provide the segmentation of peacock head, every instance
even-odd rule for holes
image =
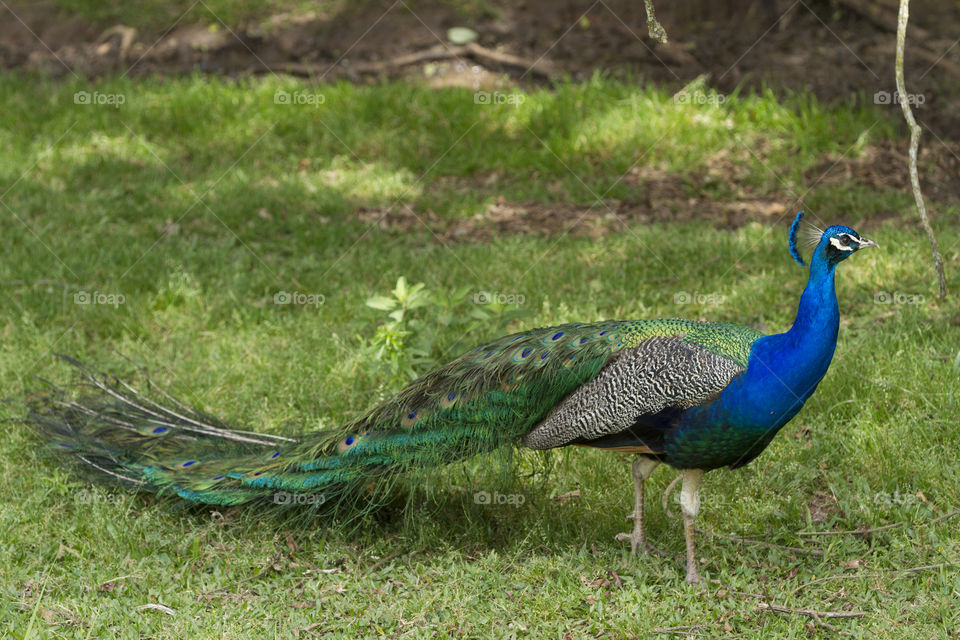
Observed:
[[[876,242],[862,237],[852,228],[842,225],[834,225],[822,230],[808,223],[804,226],[808,243],[815,246],[814,256],[820,255],[831,266],[835,265],[862,249],[869,247],[879,247]],[[799,211],[791,226],[789,246],[792,257],[800,264],[805,265],[797,244],[801,221],[804,215],[804,211]]]

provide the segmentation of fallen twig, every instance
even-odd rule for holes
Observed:
[[[763,546],[798,553],[817,555],[824,555],[823,550],[780,545],[763,541],[732,535],[726,535],[706,530],[696,529],[697,533],[728,539],[741,544],[750,545]]]
[[[856,579],[864,579],[877,577],[881,577],[885,574],[873,572],[875,573],[847,574],[840,574],[816,579],[798,586],[793,592],[794,595],[804,589],[815,584],[833,580]],[[949,563],[940,563],[938,564],[925,565],[898,570],[893,574],[896,575],[910,573],[915,573],[930,570],[940,569],[958,565]]]
[[[765,609],[779,613],[793,614],[798,615],[804,615],[815,618],[859,618],[867,616],[866,612],[851,611],[819,611],[808,609],[795,609],[771,603],[764,602],[757,605],[761,609]]]
[[[168,615],[174,616],[177,613],[172,609],[164,605],[157,603],[149,603],[137,607],[137,611],[152,610],[156,610]]]
[[[927,524],[933,524],[956,516],[960,513],[960,509],[956,509],[948,513],[933,519]]]
[[[901,527],[906,525],[907,521],[902,521],[872,528],[859,528],[854,530],[830,531],[797,532],[797,536],[803,537],[841,535],[857,535],[866,536],[881,531],[889,530]],[[960,508],[931,520],[926,523],[919,523],[930,525],[957,516],[960,512]]]
[[[858,618],[863,617],[867,614],[863,612],[850,612],[820,611],[808,609],[795,609],[770,603],[760,603],[758,606],[760,610],[785,614],[804,615],[812,618],[816,624],[830,631],[843,635],[852,635],[823,620],[823,618]]]
[[[465,57],[484,62],[519,68],[546,78],[553,77],[557,72],[550,63],[544,60],[532,60],[487,48],[475,43],[469,43],[465,45],[437,45],[425,50],[395,57],[382,61],[351,64],[340,69],[355,74],[377,74],[424,62]],[[315,76],[324,77],[335,67],[329,65],[300,63],[286,63],[274,66],[270,69],[260,68],[251,70],[259,72],[284,72],[293,75],[311,77]]]
[[[706,627],[703,625],[683,625],[685,626],[663,627],[652,629],[651,632],[657,634],[672,634],[692,636],[700,635],[696,632]]]
[[[802,537],[817,536],[844,535],[861,535],[865,536],[876,532],[898,528],[904,526],[907,522],[898,522],[873,528],[859,528],[854,530],[830,531],[798,532],[798,536]]]
[[[900,573],[912,573],[930,570],[941,569],[943,568],[957,566],[955,563],[936,563],[938,564],[925,565],[914,567],[909,568],[901,570]]]

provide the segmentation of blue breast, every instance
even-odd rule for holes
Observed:
[[[667,435],[665,460],[674,467],[710,469],[726,466],[739,467],[750,461],[766,447],[777,432],[799,412],[826,373],[835,349],[839,325],[839,315],[833,282],[833,267],[815,262],[811,267],[810,279],[801,299],[796,319],[790,331],[760,338],[752,346],[747,368],[712,402],[688,409],[680,418],[677,426]]]

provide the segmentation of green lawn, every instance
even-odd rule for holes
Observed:
[[[346,13],[362,14],[383,13],[385,5],[372,4],[369,0],[263,0],[256,2],[240,0],[143,0],[133,3],[104,2],[104,0],[53,0],[53,4],[64,16],[77,17],[106,26],[121,24],[159,35],[176,25],[203,24],[215,30],[226,28],[233,30],[254,26],[270,28],[306,16],[333,16]],[[488,0],[447,0],[443,4],[451,5],[465,20],[497,12],[498,8]],[[423,6],[415,0],[407,0],[406,6],[415,11]]]
[[[851,105],[825,108],[809,97],[727,96],[723,104],[679,104],[670,94],[600,79],[526,94],[520,106],[478,104],[469,90],[432,90],[402,85],[310,87],[286,80],[231,81],[203,78],[61,84],[33,77],[0,76],[0,249],[0,377],[7,399],[0,418],[21,416],[23,393],[48,379],[65,384],[74,374],[51,353],[72,354],[110,372],[138,379],[138,367],[190,403],[247,428],[288,433],[349,420],[429,367],[505,331],[571,321],[672,316],[737,321],[777,332],[789,326],[806,274],[786,253],[787,217],[723,228],[713,217],[748,192],[790,205],[800,195],[815,221],[848,223],[881,244],[840,267],[841,336],[834,363],[813,399],[762,456],[743,470],[710,473],[704,485],[699,544],[705,586],[685,586],[678,504],[666,515],[658,498],[676,472],[660,469],[648,486],[648,535],[671,555],[633,560],[615,540],[632,502],[629,457],[582,449],[512,456],[517,473],[504,473],[500,456],[476,459],[429,476],[430,491],[415,491],[405,518],[395,504],[353,527],[235,511],[214,514],[90,484],[46,454],[23,425],[9,420],[0,449],[0,634],[15,637],[288,637],[639,638],[669,626],[711,637],[803,638],[834,635],[826,623],[857,637],[954,637],[960,628],[957,519],[935,520],[960,506],[958,399],[960,368],[956,301],[938,302],[928,252],[909,195],[841,181],[817,181],[818,170],[842,155],[854,158],[896,136],[896,113]],[[590,207],[645,200],[643,183],[629,177],[633,165],[690,178],[681,188],[704,207],[696,222],[607,223],[607,234],[566,233],[567,217],[548,233],[443,234],[499,202]],[[431,292],[430,302],[393,324],[366,300],[389,294],[401,276]],[[957,210],[933,204],[952,291],[960,291]],[[822,619],[761,610],[763,602],[794,609],[865,613],[862,618]],[[520,506],[475,504],[476,490],[523,496]],[[411,229],[382,228],[371,221],[410,206]],[[872,536],[800,534],[892,525]],[[735,180],[710,173],[724,153],[736,167]],[[482,291],[522,305],[476,305]],[[311,304],[274,304],[283,291]],[[84,90],[97,104],[76,104],[74,95]],[[736,536],[767,542],[746,547]]]

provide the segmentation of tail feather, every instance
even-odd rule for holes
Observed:
[[[263,497],[262,492],[218,481],[228,479],[228,471],[253,466],[281,448],[295,446],[298,441],[294,438],[228,428],[213,417],[192,409],[147,380],[150,390],[167,401],[163,404],[121,380],[92,370],[73,358],[59,356],[80,371],[79,394],[53,386],[28,398],[26,420],[55,448],[73,455],[85,467],[122,484],[157,493],[171,492],[192,501],[224,505],[244,503]],[[195,473],[202,465],[207,472]],[[211,474],[216,468],[224,471]]]
[[[60,449],[74,454],[88,469],[147,491],[175,494],[192,502],[228,505],[276,498],[277,492],[306,493],[324,498],[311,504],[348,504],[368,510],[385,497],[397,476],[442,465],[507,446],[534,427],[568,394],[593,378],[619,351],[652,335],[675,330],[677,321],[628,323],[608,322],[540,328],[499,338],[464,354],[427,374],[348,424],[314,431],[297,439],[232,428],[186,405],[152,384],[149,395],[120,380],[95,372],[72,358],[63,358],[80,371],[86,393],[77,395],[56,388],[30,398],[27,420]]]
[[[358,496],[367,509],[374,507],[373,500],[384,497],[392,479],[402,473],[447,463],[502,446],[506,439],[485,428],[492,411],[476,412],[450,408],[440,421],[435,415],[418,430],[400,428],[394,423],[379,424],[363,419],[345,426],[311,432],[300,439],[229,428],[217,419],[190,408],[146,378],[150,396],[120,379],[94,371],[72,357],[60,356],[81,373],[80,394],[53,386],[28,398],[26,419],[54,448],[72,455],[95,475],[144,491],[178,496],[191,502],[228,506],[253,502],[304,504],[288,494],[322,495],[322,499],[308,502],[333,506],[349,496],[351,505],[356,505]],[[497,421],[509,419],[511,407],[498,410]]]

